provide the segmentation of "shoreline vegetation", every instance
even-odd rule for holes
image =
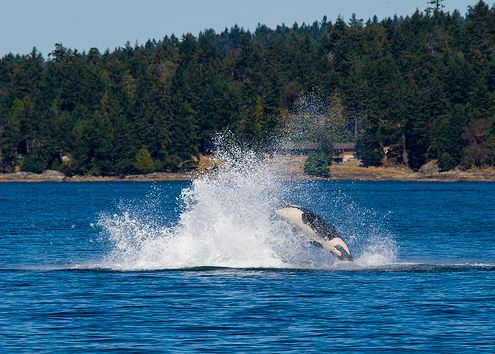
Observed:
[[[495,168],[473,169],[464,171],[458,170],[440,172],[438,166],[434,164],[417,172],[405,167],[392,166],[384,167],[362,167],[359,160],[352,160],[348,162],[329,166],[331,176],[327,178],[315,177],[304,173],[304,156],[291,156],[267,160],[267,168],[271,170],[275,176],[283,180],[336,180],[381,181],[396,181],[457,182],[461,181],[474,182],[495,182]],[[214,158],[202,156],[197,170],[187,173],[158,172],[138,175],[114,176],[102,176],[84,175],[66,176],[59,171],[47,170],[40,174],[22,171],[13,173],[0,173],[0,182],[151,182],[174,181],[191,181],[213,170],[215,166],[220,166],[221,162]]]
[[[0,59],[0,172],[5,173],[2,179],[70,179],[44,170],[60,171],[74,180],[138,180],[191,179],[198,170],[198,157],[216,150],[214,138],[218,133],[232,133],[231,139],[259,149],[272,149],[270,145],[288,139],[293,143],[319,144],[306,165],[306,172],[321,176],[330,175],[325,166],[332,157],[332,144],[355,144],[356,157],[367,169],[330,167],[331,179],[424,179],[428,173],[420,170],[434,160],[437,165],[430,179],[469,179],[492,174],[480,172],[495,167],[495,9],[481,0],[473,0],[466,13],[443,11],[440,1],[429,1],[425,11],[416,10],[413,14],[383,18],[360,19],[354,15],[346,21],[340,16],[332,22],[326,16],[310,24],[279,25],[272,29],[261,23],[253,32],[236,26],[219,33],[209,28],[197,36],[188,33],[179,38],[174,35],[104,51],[95,48],[81,52],[56,42],[54,50],[45,57],[35,47],[28,55],[9,54]],[[14,173],[21,170],[33,172],[45,177]],[[305,174],[296,178],[309,179]]]

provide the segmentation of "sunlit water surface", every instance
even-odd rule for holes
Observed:
[[[495,352],[495,183],[308,182],[281,182],[252,157],[209,176],[190,182],[134,183],[0,183],[0,351],[4,353],[105,352],[179,353],[192,352],[430,352]],[[350,247],[356,262],[341,262],[308,243],[307,239],[273,216],[273,208],[289,201],[313,210],[337,228]]]

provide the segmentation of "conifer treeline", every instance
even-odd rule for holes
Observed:
[[[469,8],[465,18],[456,10],[451,14],[438,9],[380,21],[375,17],[364,23],[353,15],[347,23],[340,17],[333,23],[326,18],[311,25],[278,26],[274,30],[260,24],[253,34],[236,26],[219,34],[210,29],[195,37],[188,33],[179,40],[175,36],[102,53],[93,47],[87,54],[57,44],[47,60],[34,48],[29,55],[7,55],[0,60],[0,172],[11,172],[18,166],[25,170],[58,169],[67,174],[121,174],[187,170],[193,167],[200,152],[207,150],[210,137],[217,131],[228,128],[239,136],[254,138],[277,128],[277,116],[297,110],[301,98],[314,91],[325,97],[337,97],[347,110],[351,126],[359,119],[357,142],[361,159],[365,165],[378,165],[386,158],[389,162],[402,163],[416,169],[432,159],[438,159],[441,168],[494,166],[495,160],[495,9],[480,1]]]

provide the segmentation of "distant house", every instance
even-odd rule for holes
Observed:
[[[356,154],[356,144],[354,143],[334,143],[333,148],[333,160],[337,162],[345,162],[351,159],[354,159]]]
[[[319,144],[314,142],[297,142],[295,143],[289,143],[277,145],[270,147],[265,150],[270,157],[273,157],[275,155],[288,155],[295,156],[308,155],[310,152],[318,149]],[[334,161],[339,162],[345,162],[351,159],[355,158],[356,150],[356,143],[334,143],[332,153]]]

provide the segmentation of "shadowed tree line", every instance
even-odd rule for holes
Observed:
[[[465,17],[457,11],[450,13],[442,11],[442,1],[431,1],[427,10],[404,17],[387,18],[380,21],[375,17],[365,22],[354,15],[346,22],[340,17],[333,23],[324,16],[323,21],[289,27],[281,25],[274,29],[259,25],[253,33],[235,26],[218,34],[211,29],[200,33],[198,37],[188,34],[179,39],[172,35],[162,40],[100,52],[96,47],[83,54],[57,43],[46,59],[35,48],[27,55],[6,55],[0,61],[0,172],[11,172],[17,168],[37,172],[47,169],[59,170],[68,175],[79,174],[110,175],[164,171],[186,171],[195,167],[200,153],[207,152],[211,146],[210,139],[216,131],[227,129],[248,140],[264,140],[268,134],[281,129],[280,117],[298,112],[304,97],[315,93],[345,107],[342,114],[357,144],[359,156],[365,166],[395,163],[417,169],[430,160],[438,160],[441,169],[493,166],[495,162],[495,10],[481,0],[469,8]]]

